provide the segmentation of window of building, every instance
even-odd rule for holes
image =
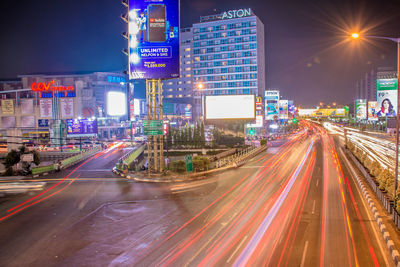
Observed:
[[[188,52],[192,49],[189,47],[184,49],[186,50],[184,51]]]

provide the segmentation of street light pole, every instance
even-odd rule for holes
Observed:
[[[399,103],[400,87],[399,83],[400,81],[400,38],[394,38],[378,36],[363,36],[367,38],[382,39],[389,40],[394,42],[397,43],[397,100],[396,121],[396,145],[395,166],[395,178],[394,199],[394,207],[395,211],[396,209],[397,200],[396,195],[398,184],[398,172],[399,162],[398,158],[399,150],[399,126],[400,122],[399,107],[400,101]],[[361,36],[357,33],[354,33],[350,35],[353,39],[357,39]]]

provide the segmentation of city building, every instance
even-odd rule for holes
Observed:
[[[166,80],[163,84],[163,97],[164,95],[163,104],[164,106],[163,111],[165,118],[171,120],[192,120],[193,94],[193,59],[192,49],[193,33],[192,28],[182,28],[180,35],[180,78]]]
[[[0,97],[1,101],[0,120],[0,135],[5,136],[8,129],[20,129],[23,136],[28,137],[33,137],[39,134],[46,136],[51,135],[51,127],[56,120],[62,120],[82,118],[97,119],[99,136],[107,138],[124,134],[125,128],[120,122],[128,120],[127,107],[127,87],[126,76],[120,73],[104,72],[94,72],[85,74],[44,74],[20,75],[18,80],[0,82]],[[125,103],[115,103],[116,99]]]
[[[195,116],[201,116],[203,112],[202,107],[202,98],[206,95],[229,95],[252,94],[257,96],[264,97],[265,85],[265,70],[264,25],[251,9],[240,9],[223,12],[224,13],[201,17],[200,22],[193,25],[193,66],[194,82],[193,86],[194,96]]]

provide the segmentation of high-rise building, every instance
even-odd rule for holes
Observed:
[[[202,116],[202,97],[205,95],[229,95],[252,94],[263,97],[265,89],[265,61],[264,38],[264,25],[251,9],[238,9],[224,12],[220,14],[202,17],[200,18],[200,22],[193,25],[193,66],[194,82],[193,86],[195,110],[195,116]]]
[[[163,102],[164,108],[164,115],[170,119],[175,119],[179,118],[188,120],[192,119],[193,93],[193,69],[192,52],[193,50],[192,45],[193,35],[192,28],[182,28],[180,35],[180,78],[166,80],[163,84],[163,94],[164,98]]]

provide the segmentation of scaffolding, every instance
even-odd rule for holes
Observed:
[[[163,104],[162,79],[151,79],[146,81],[147,119],[148,121],[159,120],[163,121]],[[163,171],[164,167],[163,149],[164,135],[148,135],[147,145],[148,153],[148,169],[149,173],[154,172],[159,173]]]

